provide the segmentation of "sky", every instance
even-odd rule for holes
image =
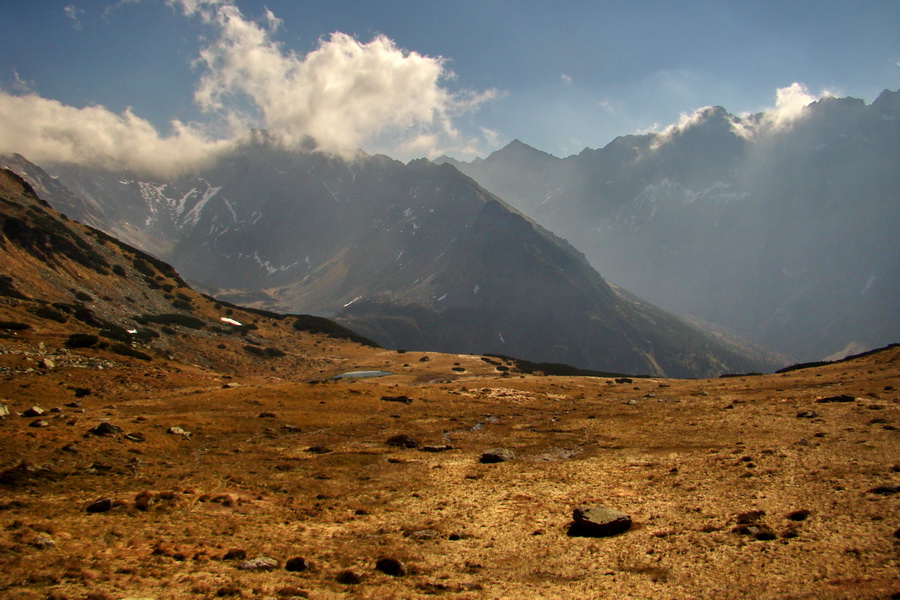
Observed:
[[[199,156],[213,155],[255,127],[275,131],[288,146],[312,136],[323,150],[344,153],[359,148],[405,160],[445,153],[463,160],[485,155],[516,139],[560,157],[603,146],[619,135],[662,130],[704,106],[720,105],[736,115],[774,109],[778,90],[790,89],[808,101],[824,95],[851,96],[872,102],[882,90],[900,88],[900,0],[661,1],[653,0],[456,0],[449,2],[394,0],[0,0],[0,152],[20,151],[33,160],[68,160],[160,171],[190,164]]]

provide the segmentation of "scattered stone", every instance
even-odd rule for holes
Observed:
[[[757,540],[764,541],[773,540],[777,537],[774,531],[767,525],[763,523],[756,523],[752,524],[737,525],[732,531],[739,534],[750,536]]]
[[[794,521],[803,521],[807,519],[812,512],[804,508],[799,510],[793,511],[786,515],[787,519]]]
[[[626,531],[631,528],[632,522],[631,517],[625,513],[599,505],[597,506],[582,506],[573,510],[573,523],[569,526],[568,535],[576,537],[603,537],[615,535]]]
[[[108,422],[101,422],[100,424],[88,430],[87,434],[90,435],[102,436],[115,435],[123,432],[122,428]]]
[[[407,575],[407,568],[405,564],[398,559],[390,557],[382,557],[376,561],[375,569],[385,574],[396,577],[401,577]]]
[[[867,493],[882,495],[892,495],[900,492],[900,485],[896,486],[886,485],[882,485],[884,486],[879,486],[869,489]]]
[[[406,448],[413,449],[419,447],[419,443],[417,440],[406,434],[398,434],[387,439],[385,443],[390,446],[401,448]]]
[[[29,427],[38,428],[48,427],[49,425],[48,421],[42,420],[35,420],[37,421],[32,421],[29,425]]]
[[[89,388],[75,387],[74,392],[75,398],[79,398],[91,395],[93,391]]]
[[[362,582],[362,576],[358,574],[351,569],[346,569],[337,574],[335,580],[339,583],[347,585],[354,585],[358,584]]]
[[[87,506],[86,511],[89,513],[101,513],[106,512],[112,509],[113,505],[112,499],[108,498],[102,498],[93,502]]]
[[[254,559],[248,560],[241,563],[238,568],[242,570],[267,571],[271,571],[277,569],[279,565],[277,560],[267,557],[259,557]]]
[[[488,451],[483,452],[480,458],[480,462],[485,464],[500,463],[514,460],[516,455],[509,449],[500,447],[487,450]]]
[[[10,415],[10,411],[8,405],[0,403],[0,417],[5,417]]]
[[[145,435],[141,433],[129,433],[124,435],[124,439],[135,442],[142,443],[146,441]]]
[[[386,395],[381,397],[382,401],[403,403],[406,404],[410,404],[414,401],[410,397],[405,395],[391,396]]]
[[[429,362],[430,360],[430,359],[427,355],[425,356],[424,356],[419,359],[419,362]]]
[[[333,452],[331,449],[321,445],[315,445],[306,449],[305,451],[310,453],[317,454],[325,454]]]
[[[615,382],[619,384],[626,384],[633,383],[633,381],[631,378],[623,377],[621,378],[617,378],[616,377]]]
[[[420,450],[424,452],[437,453],[452,450],[454,447],[444,444],[446,445],[426,445],[421,447]]]
[[[24,417],[38,417],[44,415],[46,411],[38,406],[33,406],[19,414]]]
[[[810,419],[818,417],[818,413],[814,411],[810,410],[802,411],[797,413],[796,418],[806,418]]]
[[[280,428],[284,431],[290,433],[299,433],[301,432],[301,428],[294,425],[289,424],[285,424]]]
[[[857,399],[853,396],[844,394],[845,395],[838,395],[818,398],[815,402],[818,403],[842,403],[853,402]]]
[[[192,434],[180,427],[174,426],[167,429],[168,434],[174,435],[182,437],[186,439],[190,439]]]
[[[76,444],[74,443],[69,443],[67,444],[61,448],[62,450],[71,453],[77,453],[79,450]]]
[[[408,538],[419,541],[429,541],[438,539],[442,537],[441,533],[432,529],[424,529],[420,530],[417,530],[403,534]]]
[[[273,412],[261,412],[258,416],[258,418],[268,418],[266,419],[276,418],[276,414]]]
[[[54,369],[56,365],[52,359],[45,357],[38,361],[38,367],[42,369],[47,370]]]
[[[764,515],[765,517],[765,512],[761,510],[755,510],[741,513],[736,516],[736,521],[739,525],[744,524],[749,524],[758,522]]]
[[[54,539],[49,535],[45,533],[39,533],[29,543],[32,547],[39,549],[44,549],[56,547],[56,543]]]
[[[307,570],[310,567],[306,560],[302,557],[294,557],[285,562],[285,570],[292,572],[299,572]]]
[[[757,540],[771,540],[776,539],[776,533],[767,525],[759,521],[765,516],[765,512],[761,510],[754,510],[738,514],[736,518],[737,525],[732,530],[733,533],[750,536]]]

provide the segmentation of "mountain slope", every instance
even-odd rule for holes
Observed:
[[[582,250],[594,266],[614,282],[667,309],[691,315],[728,327],[756,342],[807,361],[847,351],[881,346],[900,338],[900,247],[895,228],[900,219],[900,93],[886,91],[871,105],[850,98],[829,98],[810,104],[794,122],[774,126],[766,114],[739,118],[718,107],[700,110],[689,123],[662,133],[618,138],[604,148],[561,159],[524,149],[518,141],[479,162],[455,163],[464,172]],[[540,172],[540,184],[522,186]]]
[[[307,316],[270,314],[225,305],[190,288],[171,266],[101,232],[65,218],[40,199],[31,186],[12,171],[0,169],[0,328],[0,336],[8,339],[27,334],[53,355],[57,367],[95,368],[136,361],[150,365],[210,369],[225,374],[296,376],[316,376],[335,369],[316,346],[322,343],[345,346],[373,343],[331,322]]]
[[[539,362],[562,362],[597,370],[677,376],[705,376],[723,372],[767,369],[777,365],[762,353],[729,345],[664,312],[632,300],[610,287],[567,242],[553,236],[452,168],[421,160],[405,165],[382,156],[362,157],[352,163],[317,153],[286,152],[260,138],[200,174],[172,181],[147,181],[128,175],[54,165],[62,183],[86,198],[84,216],[104,219],[103,227],[170,260],[190,280],[217,296],[274,310],[332,315],[362,334],[392,347],[466,353],[499,353]]]

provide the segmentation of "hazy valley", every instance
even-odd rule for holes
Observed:
[[[826,98],[811,104],[789,122],[778,122],[772,112],[739,117],[720,107],[708,107],[661,133],[620,137],[603,148],[560,159],[516,141],[486,158],[468,163],[448,160],[488,189],[577,247],[607,279],[666,309],[682,315],[691,315],[727,328],[764,347],[803,360],[814,360],[891,343],[900,335],[900,250],[895,229],[900,217],[898,157],[900,153],[900,93],[886,90],[871,105],[854,98]]]

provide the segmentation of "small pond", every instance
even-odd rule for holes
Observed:
[[[353,371],[344,373],[330,377],[329,379],[365,378],[378,377],[393,375],[394,372],[373,370],[371,371]]]

